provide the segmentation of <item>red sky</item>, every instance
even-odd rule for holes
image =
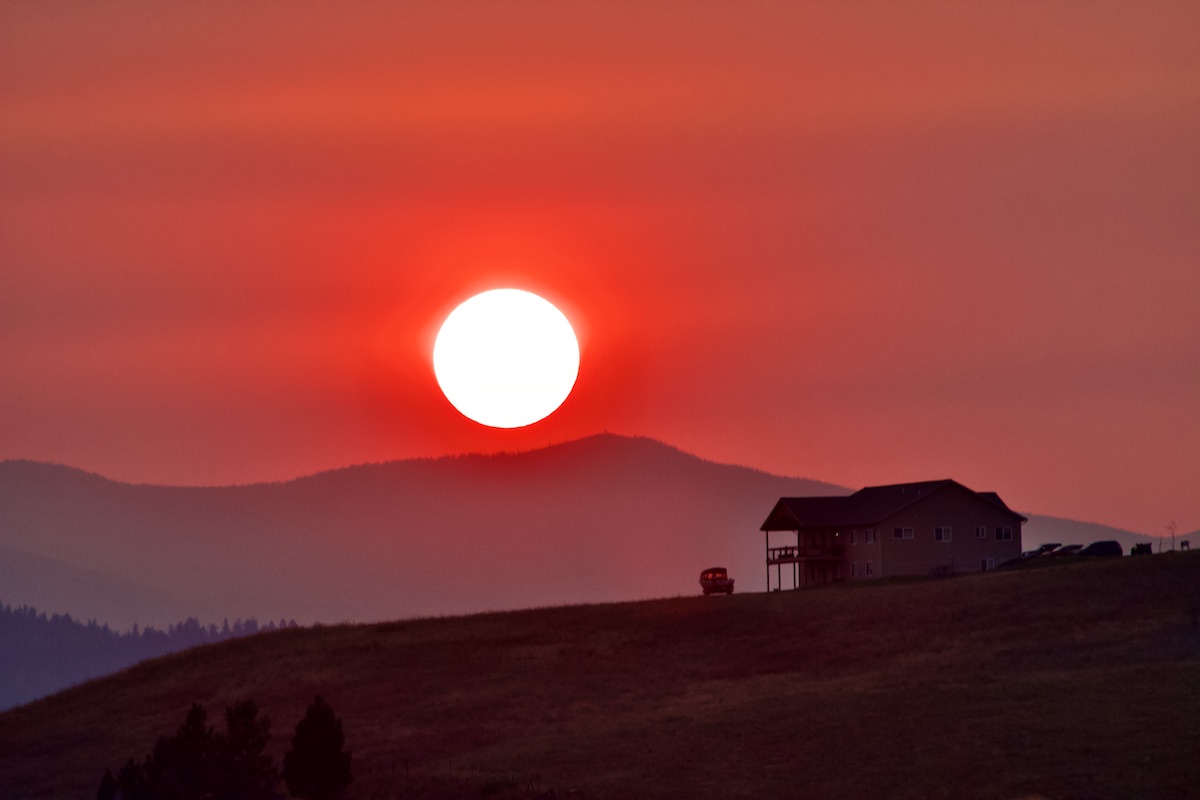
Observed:
[[[1001,495],[1018,509],[1097,521],[1157,535],[1171,519],[1183,530],[1200,528],[1200,11],[1198,3],[457,3],[341,4],[4,3],[0,19],[0,456],[63,462],[129,481],[208,484],[274,480],[364,461],[538,446],[602,431],[652,436],[708,458],[855,486],[946,477]],[[429,364],[433,333],[447,311],[475,291],[501,285],[534,290],[559,304],[581,333],[582,369],[575,392],[549,420],[519,431],[489,431],[459,416],[438,392]]]

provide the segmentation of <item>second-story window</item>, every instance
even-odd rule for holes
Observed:
[[[909,540],[913,539],[913,528],[909,527],[896,527],[894,530],[894,539],[902,539]]]
[[[934,532],[934,540],[940,542],[951,542],[952,530],[950,526],[946,526],[944,527],[935,527]]]

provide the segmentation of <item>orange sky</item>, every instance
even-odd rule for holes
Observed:
[[[64,462],[130,481],[207,484],[279,479],[357,462],[481,450],[523,449],[605,430],[651,436],[706,457],[855,486],[946,477],[999,493],[1015,507],[1161,534],[1170,519],[1186,531],[1200,526],[1200,53],[1197,3],[533,3],[179,4],[5,3],[0,20],[0,456]],[[474,291],[504,285],[534,290],[561,305],[580,332],[583,364],[575,393],[550,419],[521,431],[488,431],[459,416],[439,394],[430,367],[431,338],[444,314]]]

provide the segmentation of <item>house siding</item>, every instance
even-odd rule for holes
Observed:
[[[883,569],[880,574],[892,576],[980,571],[983,560],[990,558],[997,564],[1019,557],[1021,552],[1021,525],[1015,515],[998,508],[969,491],[955,486],[950,486],[888,518],[880,524]],[[1013,539],[999,542],[995,536],[996,527],[1011,527]],[[913,539],[895,539],[893,529],[912,527]],[[951,529],[950,541],[936,541],[934,530],[939,527]],[[986,538],[977,538],[976,526],[985,526]]]
[[[839,538],[846,540],[846,555],[843,573],[849,580],[866,580],[879,578],[882,574],[882,560],[881,529],[876,525],[856,528],[851,528]],[[865,541],[866,532],[873,528],[875,532],[875,542],[870,544]],[[871,570],[869,575],[866,571],[868,563]]]

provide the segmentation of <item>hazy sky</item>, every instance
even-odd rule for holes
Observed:
[[[602,431],[652,436],[705,457],[855,486],[946,477],[1001,494],[1012,506],[1159,534],[1172,518],[1185,531],[1200,525],[1200,3],[964,3],[454,3],[431,3],[287,4],[3,3],[0,19],[0,456],[63,462],[125,480],[207,484],[279,479],[352,463],[458,452],[524,449]],[[430,366],[431,339],[445,313],[476,290],[508,285],[539,292],[560,305],[580,331],[583,364],[575,393],[550,419],[521,431],[488,431],[458,415],[439,393]]]

